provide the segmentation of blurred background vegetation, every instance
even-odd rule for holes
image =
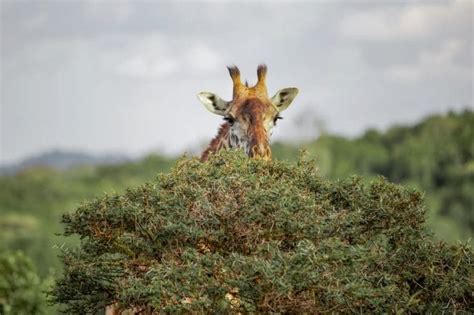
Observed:
[[[474,229],[474,131],[474,114],[470,109],[462,112],[451,112],[444,115],[433,115],[412,126],[394,126],[385,131],[367,130],[362,136],[352,139],[324,133],[316,139],[297,143],[274,143],[273,148],[274,159],[294,161],[302,148],[307,151],[309,157],[315,159],[322,175],[330,179],[344,178],[354,174],[364,175],[367,180],[382,175],[394,182],[416,188],[424,193],[428,216],[427,226],[438,239],[451,243],[471,239]],[[57,256],[60,247],[68,247],[79,240],[66,240],[56,234],[63,230],[59,220],[63,213],[73,210],[82,202],[105,193],[120,192],[130,187],[134,187],[155,177],[158,173],[167,171],[175,162],[175,158],[152,154],[138,161],[129,161],[111,165],[84,166],[62,169],[39,165],[27,167],[13,174],[0,176],[0,314],[8,314],[18,304],[24,305],[24,314],[47,312],[43,296],[38,295],[61,269]],[[19,296],[12,296],[7,293],[15,291],[22,292]],[[22,288],[23,283],[30,284]]]

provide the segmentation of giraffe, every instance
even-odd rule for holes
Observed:
[[[225,123],[220,126],[217,136],[212,140],[206,150],[202,154],[201,159],[202,163],[208,160],[209,154],[214,153],[222,149],[237,148],[242,148],[249,157],[258,159],[271,160],[270,139],[273,128],[281,117],[280,113],[288,108],[298,93],[298,89],[293,87],[285,88],[278,91],[273,97],[269,98],[265,81],[268,67],[264,64],[260,64],[257,69],[257,73],[258,81],[253,87],[249,87],[247,82],[242,84],[240,76],[240,71],[235,65],[227,67],[233,83],[233,97],[231,101],[224,101],[218,95],[208,92],[202,92],[198,94],[198,98],[205,107],[211,112],[218,115],[224,116]]]

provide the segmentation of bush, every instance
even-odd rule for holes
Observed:
[[[403,313],[473,311],[473,252],[467,245],[450,246],[435,242],[424,228],[425,213],[421,194],[390,183],[381,178],[365,185],[357,176],[344,181],[327,181],[319,176],[313,163],[301,159],[296,165],[252,160],[234,152],[223,152],[212,157],[208,163],[200,163],[196,159],[182,160],[167,174],[159,175],[156,180],[120,195],[110,195],[83,205],[74,213],[63,216],[66,235],[78,234],[82,239],[80,248],[63,251],[64,273],[51,293],[52,302],[64,304],[67,312],[76,313],[93,312],[118,301],[120,307],[148,313],[157,312],[313,312],[398,312]]]
[[[45,297],[43,292],[44,288],[30,259],[21,252],[10,252],[1,250],[0,255],[0,314],[46,314],[46,308]]]

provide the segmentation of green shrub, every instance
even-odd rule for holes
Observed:
[[[63,251],[64,273],[51,293],[52,302],[64,304],[68,313],[93,312],[115,302],[124,308],[154,312],[204,311],[209,312],[311,312],[374,313],[391,312],[408,313],[473,311],[473,252],[467,245],[450,246],[434,241],[424,228],[425,213],[421,194],[380,179],[365,184],[357,177],[333,182],[320,177],[313,163],[301,159],[296,165],[252,160],[234,152],[223,152],[212,157],[208,163],[200,163],[196,159],[182,160],[167,174],[159,175],[156,180],[120,195],[109,195],[83,205],[63,219],[66,235],[78,234],[82,239],[80,248]]]
[[[18,315],[25,314],[46,314],[46,308],[45,297],[43,292],[44,288],[30,259],[20,252],[10,252],[1,250],[0,255],[0,314],[14,314]]]

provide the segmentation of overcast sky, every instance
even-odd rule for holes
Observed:
[[[56,148],[96,153],[119,152],[135,156],[155,151],[177,154],[197,148],[210,140],[215,134],[222,118],[208,112],[197,100],[196,94],[201,91],[217,92],[224,99],[230,99],[232,86],[225,65],[235,63],[249,82],[256,82],[256,65],[264,61],[269,67],[267,83],[270,95],[282,87],[297,86],[301,91],[273,134],[276,139],[293,139],[315,135],[316,129],[309,124],[315,119],[324,125],[328,131],[351,136],[358,135],[367,127],[385,128],[395,123],[411,123],[429,114],[473,106],[473,6],[471,1],[394,1],[242,2],[87,1],[1,1],[1,163],[10,163],[39,152]]]

